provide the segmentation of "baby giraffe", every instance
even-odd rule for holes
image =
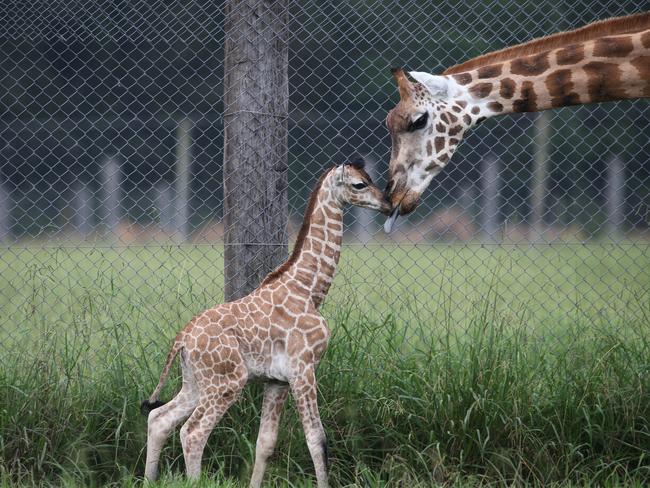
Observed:
[[[391,207],[363,168],[363,159],[326,170],[312,192],[297,240],[289,259],[265,278],[257,289],[239,300],[215,306],[194,317],[176,337],[163,368],[160,380],[149,400],[142,403],[142,412],[149,415],[145,478],[151,480],[156,478],[161,449],[172,429],[189,416],[180,433],[188,478],[199,478],[202,453],[210,433],[250,379],[259,378],[266,381],[251,487],[260,487],[268,459],[274,450],[281,412],[290,388],[294,397],[314,465],[319,488],[328,487],[326,440],[317,405],[316,368],[327,346],[330,333],[326,322],[318,310],[329,289],[339,260],[343,230],[343,206],[349,204],[375,209],[387,214]],[[167,404],[157,400],[175,357],[179,352],[183,379],[181,391]]]

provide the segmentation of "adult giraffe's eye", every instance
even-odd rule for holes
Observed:
[[[363,183],[358,183],[352,184],[353,188],[360,190],[367,187],[368,185],[367,183],[361,182]]]
[[[424,114],[414,121],[410,122],[410,123],[407,129],[410,132],[420,129],[424,128],[426,126],[428,119],[428,112],[425,112]]]

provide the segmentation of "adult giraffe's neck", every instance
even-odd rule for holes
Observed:
[[[314,306],[318,308],[328,292],[336,270],[340,255],[343,232],[343,210],[341,204],[337,200],[332,190],[333,182],[333,170],[323,176],[311,194],[302,224],[291,255],[285,263],[265,278],[262,285],[279,280],[291,288],[293,293],[298,293],[305,296],[313,302]]]
[[[480,118],[518,112],[533,112],[566,106],[644,97],[650,97],[650,29],[630,34],[599,38],[580,43],[573,44],[530,55],[493,63],[464,72],[450,74],[457,84],[458,93],[453,96],[466,100],[471,106],[480,108]]]

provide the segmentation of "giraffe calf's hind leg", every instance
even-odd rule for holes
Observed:
[[[145,472],[145,480],[155,480],[158,475],[158,466],[160,453],[165,442],[173,429],[190,415],[195,408],[199,399],[198,388],[191,372],[183,360],[181,362],[183,373],[183,385],[180,392],[170,402],[152,410],[149,414],[148,421],[147,454]]]
[[[192,414],[183,426],[180,433],[185,461],[187,476],[191,479],[198,479],[200,475],[201,461],[204,448],[211,432],[229,408],[237,399],[247,380],[248,372],[243,360],[237,351],[231,350],[230,360],[225,363],[229,366],[229,371],[215,374],[204,374],[197,378],[200,394],[198,405]],[[219,369],[215,363],[211,353],[205,353],[209,356],[209,363],[213,369]],[[206,365],[200,361],[197,370],[206,371]]]

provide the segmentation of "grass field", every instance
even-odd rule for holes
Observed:
[[[429,486],[440,479],[461,487],[491,484],[645,485],[650,479],[650,254],[646,243],[537,246],[449,245],[346,247],[338,274],[323,311],[333,330],[331,345],[319,370],[321,412],[330,443],[332,485],[383,486]],[[209,246],[136,246],[127,248],[13,247],[0,250],[0,308],[2,360],[0,364],[0,480],[5,484],[136,485],[143,470],[146,420],[138,414],[138,403],[151,393],[173,335],[196,311],[220,301],[223,294],[222,248]],[[261,397],[261,385],[252,385],[213,433],[204,457],[205,485],[245,486],[251,473]],[[266,478],[269,486],[312,486],[312,466],[295,412],[290,405],[284,414],[277,452]],[[163,454],[165,476],[160,486],[182,486],[182,452],[175,434]],[[169,399],[179,384],[172,378],[164,396]]]

